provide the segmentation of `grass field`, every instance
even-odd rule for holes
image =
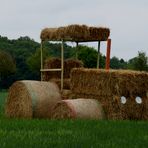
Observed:
[[[4,92],[0,94],[0,106],[1,110],[0,125],[0,148],[7,147],[5,148],[14,147],[43,147],[60,147],[67,148],[65,147],[71,148],[75,147],[89,148],[116,148],[120,147],[120,148],[124,147],[135,148],[144,148],[148,146],[148,122],[142,121],[104,121],[82,120],[64,120],[60,121],[56,120],[36,120],[38,119],[30,120],[6,119],[3,114],[3,107],[7,94],[8,93]]]

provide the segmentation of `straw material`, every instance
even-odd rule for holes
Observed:
[[[119,70],[117,71],[113,70],[109,71],[92,69],[73,69],[71,75],[71,88],[73,95],[74,98],[82,97],[87,98],[91,98],[99,100],[103,107],[105,112],[108,119],[148,119],[148,98],[147,94],[148,88],[148,73],[143,72],[127,71]],[[137,104],[135,100],[137,96],[141,97],[143,101],[142,100],[142,104]],[[121,101],[121,96],[125,96],[127,100],[126,104],[122,104]]]
[[[63,82],[63,88],[66,89],[70,89],[70,79],[64,79]],[[61,88],[61,79],[50,79],[50,82],[52,82],[56,83],[59,88]]]
[[[61,91],[62,99],[63,100],[72,99],[72,93],[70,89],[63,89],[62,93]]]
[[[29,81],[17,81],[10,87],[8,96],[5,108],[5,112],[7,117],[22,118],[30,118],[34,117],[39,118],[50,118],[51,116],[51,111],[54,106],[57,102],[61,100],[61,97],[60,92],[56,84],[49,82]]]
[[[108,38],[110,34],[110,30],[109,28],[101,27],[91,27],[84,25],[79,25],[75,24],[77,25],[70,25],[66,27],[52,28],[46,28],[42,30],[40,37],[42,41],[48,40],[49,41],[59,41],[63,40],[68,41],[82,42],[91,41],[106,41]]]
[[[64,79],[70,78],[70,74],[72,69],[75,68],[79,68],[83,67],[83,62],[79,60],[71,59],[66,59],[64,62]],[[61,59],[59,58],[48,58],[45,60],[44,69],[60,69],[61,67]],[[56,72],[51,71],[49,72],[44,72],[43,75],[43,80],[46,81],[50,81],[52,79],[60,79],[61,77],[61,72],[59,71],[54,71]]]
[[[74,119],[78,118],[83,119],[104,119],[104,115],[103,110],[100,104],[97,100],[91,99],[74,99],[72,100],[63,100],[56,105],[53,110],[53,118],[56,119]]]
[[[74,59],[66,59],[64,62],[64,78],[70,78],[70,74],[72,69],[75,68],[82,68],[84,66],[82,61]]]
[[[44,65],[44,69],[60,69],[61,67],[61,59],[59,58],[47,58],[45,61]],[[43,72],[43,80],[45,81],[49,81],[51,79],[57,79],[61,78],[61,72],[59,71],[52,71],[48,72]]]

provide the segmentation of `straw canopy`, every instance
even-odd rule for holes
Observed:
[[[70,25],[66,27],[52,28],[46,28],[42,30],[40,37],[42,41],[59,41],[63,40],[66,41],[79,42],[83,42],[100,41],[106,41],[108,38],[110,34],[110,30],[109,28],[101,27],[91,27],[84,25]]]

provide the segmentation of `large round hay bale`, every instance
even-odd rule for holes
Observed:
[[[53,110],[52,117],[52,118],[57,119],[74,119],[78,118],[83,119],[104,119],[104,115],[103,110],[100,104],[97,100],[91,99],[73,99],[71,100],[62,100],[61,102],[57,103]]]
[[[61,100],[61,95],[59,89],[55,83],[48,82],[32,81],[17,81],[10,87],[7,100],[6,102],[5,111],[7,117],[24,118],[30,118],[34,117],[39,118],[50,118],[51,116],[51,111],[54,106],[57,102]]]

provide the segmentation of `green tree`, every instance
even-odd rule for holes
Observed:
[[[44,48],[48,49],[49,55],[52,57],[59,57],[60,59],[61,55],[61,43],[54,43],[54,44],[49,42],[45,42],[44,44]],[[65,43],[64,44],[64,58],[67,59],[72,57],[73,51],[75,49]]]
[[[1,59],[0,64],[0,73],[1,77],[10,75],[11,74],[16,72],[16,66],[14,60],[10,54],[1,50],[0,51],[0,61]]]
[[[0,51],[0,61],[1,59],[0,64],[0,89],[3,88],[8,88],[8,85],[9,87],[12,83],[11,84],[12,80],[12,76],[11,78],[12,74],[14,74],[16,71],[16,65],[14,61],[14,60],[10,54],[1,50]]]
[[[79,46],[77,50],[78,58],[80,61],[81,59],[84,64],[84,67],[91,68],[96,68],[97,64],[97,58],[98,54],[96,50],[94,48],[85,46]],[[100,56],[100,62],[99,60],[100,64],[100,67],[103,68],[105,67],[105,56],[102,56],[102,53]],[[75,50],[74,55],[76,51],[76,50],[75,48],[74,52]]]
[[[34,75],[36,79],[40,79],[40,75],[41,61],[41,54],[40,49],[37,49],[35,53],[30,56],[26,61],[29,68],[31,72],[33,72]],[[49,55],[48,49],[44,48],[43,51],[43,60],[45,60]]]
[[[134,58],[129,60],[128,64],[128,68],[130,69],[142,71],[148,71],[148,57],[147,57],[145,52],[140,52],[139,50],[138,55],[138,56]]]
[[[127,62],[124,61],[124,59],[120,59],[114,56],[114,57],[111,58],[110,63],[110,67],[113,69],[126,69],[127,65]]]

